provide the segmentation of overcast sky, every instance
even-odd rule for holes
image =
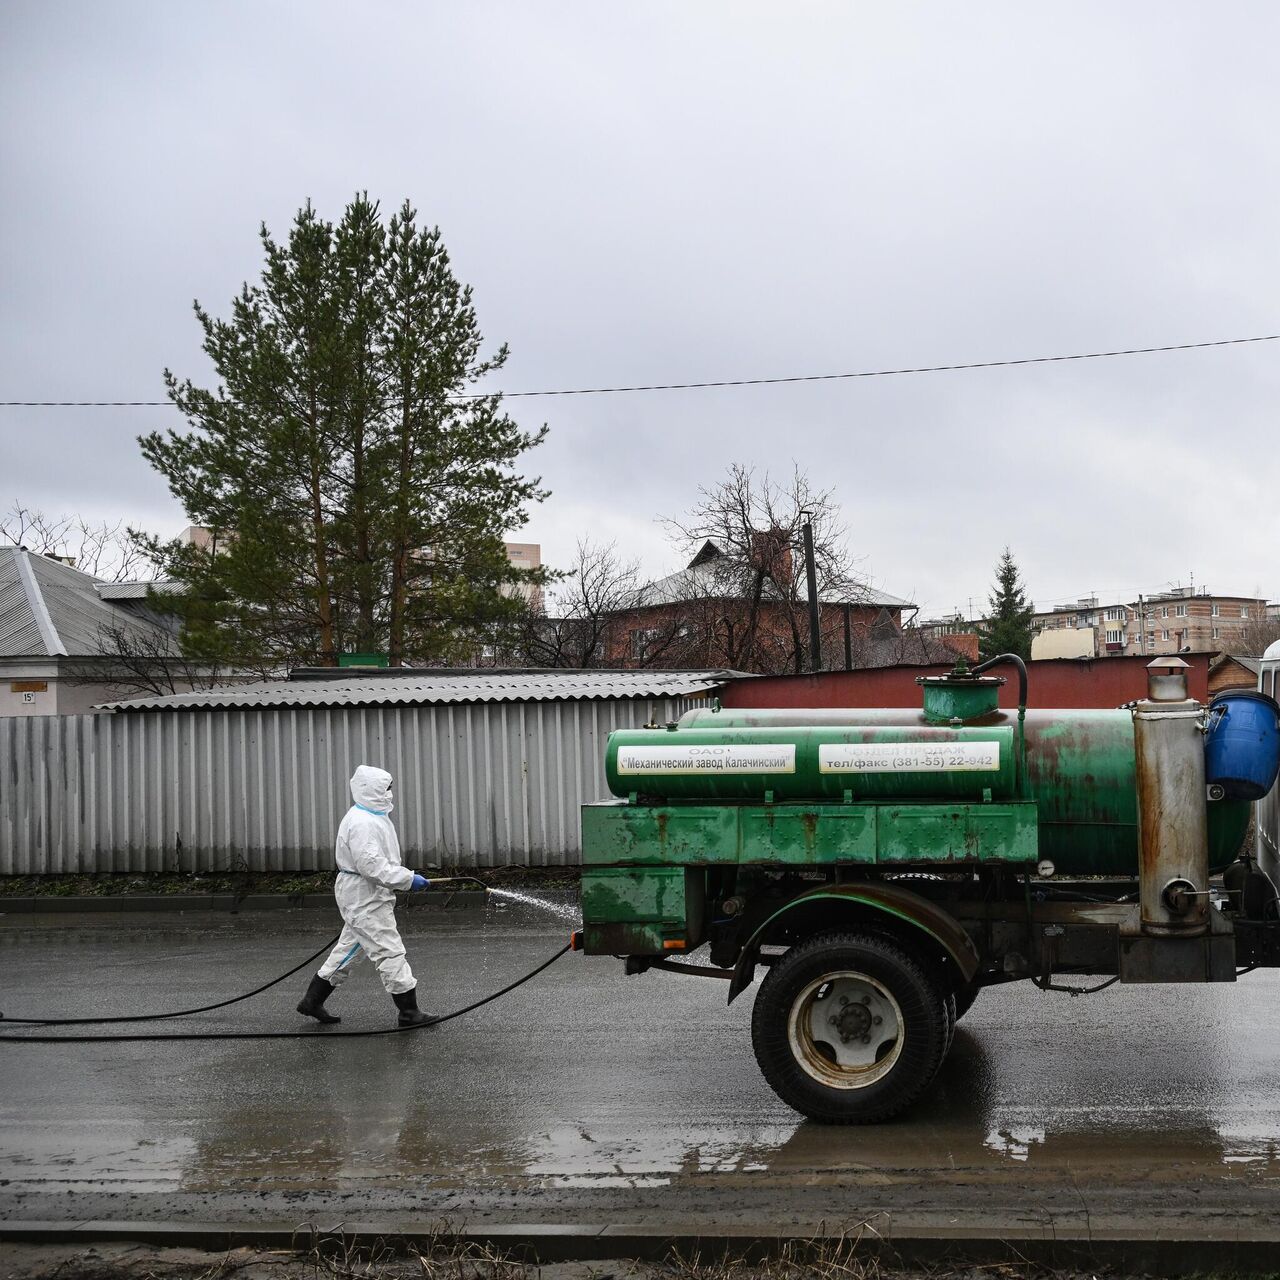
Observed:
[[[501,384],[508,390],[824,373],[1077,352],[1280,333],[1279,8],[1273,3],[583,3],[136,3],[6,0],[1,10],[0,399],[163,399],[162,368],[207,380],[191,299],[219,313],[259,269],[258,222],[280,232],[308,196],[331,218],[359,188],[393,208],[407,195],[442,230],[460,276],[472,283],[484,333],[513,350]],[[580,536],[615,540],[657,575],[676,564],[656,517],[681,513],[735,461],[785,474],[795,462],[836,492],[863,572],[880,588],[918,600],[927,615],[980,606],[1007,543],[1041,607],[1091,592],[1128,597],[1179,583],[1279,597],[1280,342],[1121,359],[803,385],[511,401],[521,422],[551,431],[529,463],[553,492],[520,535],[563,564]],[[0,409],[0,498],[175,532],[187,522],[133,439],[170,418],[168,409]]]

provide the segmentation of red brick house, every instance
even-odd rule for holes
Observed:
[[[614,614],[608,630],[603,663],[610,667],[714,668],[775,673],[809,670],[809,619],[804,574],[796,574],[789,545],[779,537],[760,534],[749,563],[729,557],[713,541],[707,541],[686,567],[637,591],[633,606]],[[915,615],[915,604],[860,584],[820,594],[820,626],[824,667],[845,668],[847,650],[851,667],[878,666],[905,661],[946,661],[955,650],[904,625],[904,615]]]

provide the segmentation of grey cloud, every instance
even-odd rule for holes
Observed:
[[[158,398],[162,367],[204,376],[190,299],[219,310],[259,265],[255,233],[261,219],[280,231],[308,195],[334,214],[356,188],[394,204],[407,195],[441,228],[491,337],[514,350],[502,385],[523,388],[820,372],[1074,351],[1276,331],[1280,273],[1274,234],[1277,13],[1271,4],[810,4],[99,4],[16,2],[0,18],[0,107],[4,120],[2,398]],[[1277,592],[1277,346],[812,386],[512,402],[523,422],[551,424],[550,442],[531,460],[555,493],[524,533],[562,561],[580,534],[619,537],[657,574],[671,564],[653,517],[678,512],[734,459],[786,471],[796,459],[843,500],[854,549],[880,585],[939,611],[984,598],[999,549],[1011,544],[1038,601],[1087,589],[1156,587],[1191,571],[1220,590]],[[174,530],[183,520],[131,442],[166,410],[6,410],[0,443],[5,495]]]

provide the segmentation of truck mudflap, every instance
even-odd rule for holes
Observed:
[[[761,946],[769,940],[769,935],[787,916],[812,910],[824,903],[837,918],[844,907],[855,918],[866,920],[878,914],[906,924],[928,936],[955,965],[963,982],[969,983],[979,970],[980,958],[972,939],[950,913],[923,896],[894,884],[866,883],[818,886],[790,900],[761,924],[744,946],[736,964],[728,995],[729,1004],[752,983]]]

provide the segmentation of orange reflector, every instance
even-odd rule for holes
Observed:
[[[686,941],[683,939],[666,939],[663,944],[664,950],[681,950],[686,948]]]
[[[571,931],[570,940],[570,949],[574,951],[579,951],[583,950],[583,931],[579,930]]]

